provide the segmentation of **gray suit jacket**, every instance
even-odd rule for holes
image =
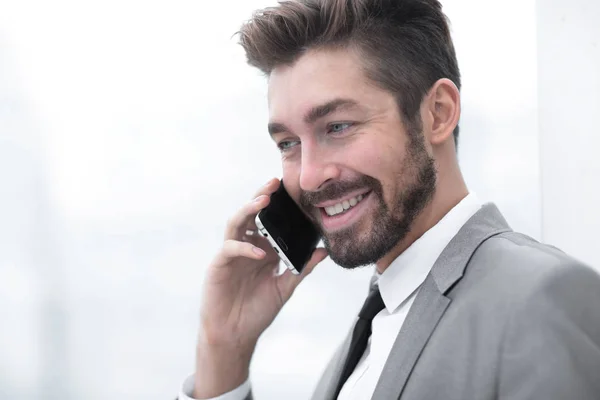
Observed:
[[[512,231],[494,204],[487,204],[470,219],[442,252],[420,290],[394,344],[372,399],[431,400],[478,400],[499,399],[514,400],[537,399],[551,400],[568,399],[586,400],[600,399],[600,275],[559,250]],[[350,343],[348,337],[327,367],[313,395],[313,400],[332,400]]]

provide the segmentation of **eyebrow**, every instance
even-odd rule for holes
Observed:
[[[347,109],[357,107],[358,103],[354,100],[341,98],[337,98],[320,105],[318,105],[309,110],[304,117],[304,122],[307,124],[313,124],[320,119],[332,113],[341,109]],[[272,136],[278,133],[289,131],[284,124],[275,122],[273,122],[268,124],[268,130],[270,135]]]

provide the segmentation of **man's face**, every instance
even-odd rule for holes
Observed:
[[[333,261],[347,269],[377,262],[407,235],[414,220],[432,198],[437,183],[434,162],[427,152],[421,132],[404,124],[394,97],[368,80],[360,66],[360,58],[353,52],[345,50],[307,52],[292,66],[280,66],[272,72],[269,82],[269,129],[282,154],[283,180],[290,195],[316,223],[322,233],[325,245]]]

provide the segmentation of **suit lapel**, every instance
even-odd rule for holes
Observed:
[[[372,398],[377,399],[398,399],[402,393],[409,377],[431,335],[451,302],[450,298],[446,296],[447,292],[462,278],[469,260],[475,251],[484,241],[493,236],[511,230],[495,205],[491,204],[486,204],[465,224],[440,255],[420,289],[393,346]]]
[[[430,274],[422,286],[393,346],[373,396],[372,399],[387,399],[398,398],[421,352],[449,304],[450,300],[438,292],[433,279]]]

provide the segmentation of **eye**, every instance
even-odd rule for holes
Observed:
[[[328,133],[340,133],[344,131],[352,126],[352,123],[333,123],[328,126]]]
[[[300,143],[299,141],[283,141],[277,144],[277,146],[281,152],[285,152],[288,151]]]

